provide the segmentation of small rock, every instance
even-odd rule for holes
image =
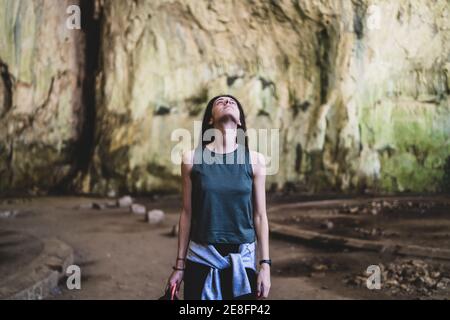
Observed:
[[[323,272],[311,272],[308,276],[312,278],[323,278],[327,275]]]
[[[172,228],[170,235],[173,237],[174,237],[178,236],[179,232],[179,224],[175,224]]]
[[[126,208],[130,207],[133,203],[133,201],[131,197],[129,196],[125,196],[120,198],[117,200],[117,206],[121,208]]]
[[[321,226],[323,227],[321,228],[329,229],[329,230],[334,228],[334,223],[331,221],[328,220],[326,221],[324,223],[323,222]]]
[[[115,198],[117,195],[115,190],[110,190],[107,192],[107,196],[110,198]]]
[[[316,263],[312,265],[312,269],[316,271],[323,271],[328,270],[328,266],[324,264]]]
[[[445,289],[446,289],[446,284],[442,282],[438,282],[436,285],[437,290],[438,289],[442,289],[440,290]]]
[[[383,287],[392,294],[404,293],[409,294],[419,294],[429,296],[437,289],[445,289],[447,286],[446,279],[443,275],[446,271],[441,272],[441,267],[428,264],[425,261],[417,259],[405,260],[392,263],[386,266],[379,264],[382,273]],[[348,278],[348,284],[358,283],[357,279],[359,275]]]
[[[450,279],[448,278],[442,278],[436,285],[437,288],[440,289],[445,289],[450,286]]]
[[[162,210],[154,209],[155,210],[150,210],[147,214],[147,220],[149,224],[157,224],[163,221],[165,215],[163,211]]]
[[[10,216],[10,211],[0,211],[0,218],[9,218]]]
[[[91,203],[87,203],[79,205],[79,207],[77,208],[84,210],[88,209],[92,209],[93,208],[93,204]]]
[[[146,207],[144,205],[138,204],[132,204],[130,208],[130,211],[135,214],[141,215],[145,215],[146,213]]]
[[[15,217],[18,213],[18,211],[16,210],[13,210],[9,211],[0,211],[0,218],[11,218]]]
[[[117,202],[115,201],[107,201],[105,204],[107,208],[116,208],[117,206]]]
[[[359,208],[357,207],[351,207],[349,210],[349,212],[353,214],[357,213]]]
[[[106,208],[105,204],[96,202],[92,203],[92,208],[98,210],[102,210]]]

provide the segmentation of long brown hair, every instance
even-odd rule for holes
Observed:
[[[237,130],[241,129],[245,135],[244,139],[245,143],[245,149],[248,150],[248,141],[247,130],[244,111],[241,104],[238,99],[233,96],[228,94],[219,95],[212,98],[208,103],[203,117],[201,135],[199,138],[198,146],[204,147],[208,142],[214,141],[214,137],[212,137],[211,141],[205,141],[203,138],[205,133],[208,129],[212,129],[215,127],[211,124],[209,124],[209,121],[212,116],[212,111],[214,104],[215,100],[221,97],[228,97],[234,99],[236,102],[240,112],[240,119],[241,125],[237,127]]]

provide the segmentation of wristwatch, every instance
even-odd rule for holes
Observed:
[[[264,259],[262,260],[259,261],[260,266],[262,263],[266,263],[270,265],[270,267],[272,263],[271,259]]]

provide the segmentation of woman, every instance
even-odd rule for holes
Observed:
[[[181,283],[184,279],[184,296],[185,300],[200,299],[263,299],[268,297],[270,286],[270,270],[268,226],[265,198],[265,159],[260,153],[248,150],[245,116],[241,105],[237,99],[230,95],[219,95],[210,100],[204,114],[200,142],[197,148],[183,154],[181,167],[183,186],[183,206],[179,221],[178,255],[167,285],[171,287],[176,286],[176,293],[180,288]],[[211,139],[205,139],[208,134],[212,135]]]

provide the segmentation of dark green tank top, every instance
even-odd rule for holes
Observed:
[[[206,147],[197,147],[194,152],[194,161],[191,173],[192,189],[192,214],[190,238],[195,242],[211,244],[220,243],[227,243],[236,244],[254,242],[256,238],[253,220],[253,206],[252,202],[253,180],[253,172],[251,164],[249,150],[239,144],[235,151],[223,154],[212,151]]]

